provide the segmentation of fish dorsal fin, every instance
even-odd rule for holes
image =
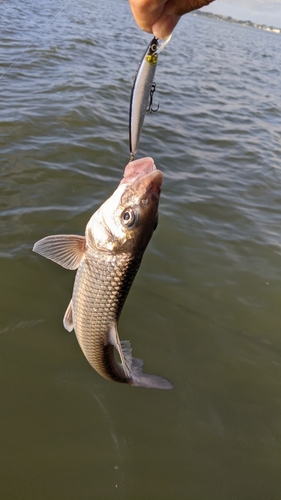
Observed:
[[[124,372],[124,373],[127,378],[131,378],[131,373],[132,357],[131,352],[132,350],[129,341],[120,341],[117,330],[117,326],[115,323],[115,325],[111,327],[110,334],[110,343],[112,343],[117,350],[120,357],[121,362]]]
[[[81,262],[85,253],[86,241],[85,236],[69,235],[51,235],[53,236],[48,236],[36,242],[33,248],[33,251],[51,260],[67,269],[73,270],[77,269]]]
[[[66,310],[63,320],[63,324],[65,329],[70,332],[72,331],[74,327],[73,320],[73,313],[72,298]]]

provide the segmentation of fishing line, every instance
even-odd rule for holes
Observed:
[[[59,11],[45,26],[38,35],[35,36],[35,37],[30,43],[19,55],[4,72],[0,77],[0,81],[8,72],[16,63],[20,58],[35,42],[43,33],[56,19],[65,8],[71,1],[72,0],[67,0],[67,1]]]

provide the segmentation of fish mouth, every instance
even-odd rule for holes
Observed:
[[[139,189],[144,191],[144,193],[145,191],[147,196],[149,195],[153,198],[158,200],[160,196],[161,192],[163,175],[161,171],[160,171],[155,168],[155,170],[154,170],[148,174],[147,174],[142,177],[137,181],[137,185]]]
[[[153,185],[151,186],[152,190],[155,183],[159,184],[160,177],[161,175],[161,179],[160,188],[162,183],[162,174],[156,167],[152,158],[147,157],[129,162],[125,168],[123,178],[119,184],[131,184],[143,179],[145,177],[149,176]],[[146,179],[149,183],[150,179]]]

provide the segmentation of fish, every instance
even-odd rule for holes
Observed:
[[[134,160],[137,152],[145,115],[146,111],[152,112],[158,110],[159,106],[154,110],[152,107],[153,95],[155,91],[156,84],[153,82],[158,61],[158,54],[171,39],[171,35],[163,40],[153,37],[146,50],[141,60],[135,76],[131,92],[129,118],[129,135],[130,161]]]
[[[48,236],[36,242],[32,250],[67,269],[77,270],[75,278],[72,297],[66,311],[63,321],[64,326],[69,332],[74,329],[79,344],[90,365],[104,378],[133,386],[162,389],[173,389],[173,384],[168,379],[155,375],[143,373],[143,360],[133,357],[130,342],[119,338],[117,326],[120,315],[134,279],[141,263],[144,252],[158,223],[158,208],[163,176],[161,171],[157,169],[152,158],[146,157],[128,163],[124,171],[123,178],[114,192],[91,217],[86,226],[85,236],[64,234]]]

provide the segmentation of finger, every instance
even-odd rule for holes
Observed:
[[[167,16],[162,16],[154,23],[152,27],[152,31],[155,37],[160,39],[164,39],[170,35],[173,31],[179,21],[181,17],[182,16],[174,15],[176,14],[172,14]]]
[[[190,11],[198,9],[209,4],[215,0],[129,0],[132,12],[139,27],[145,31],[151,33],[153,32],[158,38],[164,38],[172,33],[181,16]]]
[[[161,15],[164,9],[167,0],[129,0],[131,9],[134,17],[139,27],[143,30],[147,32],[152,33],[152,26],[155,22]]]
[[[193,10],[200,8],[209,4],[215,0],[168,0],[165,5],[160,16],[155,22],[152,27],[153,34],[158,38],[165,38],[170,35],[180,19],[181,16]]]

